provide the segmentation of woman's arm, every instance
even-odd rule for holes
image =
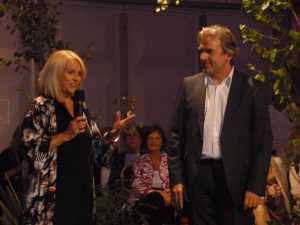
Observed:
[[[136,116],[133,114],[124,119],[121,119],[121,114],[119,110],[118,112],[116,112],[114,121],[111,130],[102,135],[101,134],[97,125],[94,121],[91,121],[90,133],[91,133],[93,138],[92,145],[93,158],[94,162],[102,165],[103,166],[110,165],[112,156],[114,151],[117,149],[119,140],[119,135],[122,129],[124,129],[130,120]]]
[[[48,152],[52,138],[52,136],[56,134],[57,130],[55,114],[55,110],[53,105],[54,101],[47,99],[43,97],[37,97],[30,106],[28,111],[24,119],[22,129],[22,138],[25,154],[31,158],[38,159],[37,154],[42,153],[44,157],[53,151]]]

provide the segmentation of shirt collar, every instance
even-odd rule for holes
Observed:
[[[220,84],[224,84],[228,87],[232,86],[231,85],[233,75],[234,71],[234,66],[233,66],[230,72],[227,77],[223,80],[222,81]],[[205,84],[207,87],[207,84],[212,85],[216,85],[215,83],[209,75],[205,74]]]

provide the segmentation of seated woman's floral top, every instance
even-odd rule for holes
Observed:
[[[41,94],[33,100],[25,117],[23,123],[22,133],[23,135],[23,143],[24,159],[22,167],[22,184],[23,188],[22,203],[22,224],[34,224],[38,225],[53,224],[53,220],[55,203],[55,198],[57,174],[57,149],[49,150],[50,143],[53,136],[57,134],[57,123],[55,111],[56,111],[55,105],[56,101],[55,99],[47,95]],[[89,160],[90,169],[92,174],[93,168],[93,164],[97,162],[96,158],[106,160],[112,155],[112,151],[108,151],[108,138],[102,138],[95,122],[91,121],[91,125],[89,130],[91,137],[91,142]],[[93,182],[92,177],[90,182]]]
[[[136,190],[137,194],[135,195],[130,197],[128,203],[129,205],[126,207],[130,207],[132,206],[141,198],[150,192],[152,189],[154,170],[154,168],[151,160],[149,156],[149,154],[145,154],[136,158],[136,159],[133,164],[133,178],[132,187]],[[169,186],[169,178],[168,161],[167,154],[163,152],[161,155],[161,159],[159,171],[159,175],[161,180],[162,185],[162,189],[167,192],[169,192],[170,191]]]

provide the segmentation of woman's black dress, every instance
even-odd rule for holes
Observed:
[[[88,159],[90,150],[91,138],[86,134],[81,134],[70,141],[59,146],[57,150],[57,179],[54,216],[54,225],[89,225],[93,224],[92,207],[92,191],[90,167]],[[57,102],[56,105],[57,131],[59,133],[65,130],[73,118],[61,103]]]

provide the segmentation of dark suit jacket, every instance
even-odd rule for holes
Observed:
[[[221,135],[221,147],[225,176],[232,199],[238,205],[242,205],[246,189],[263,197],[264,193],[271,154],[271,145],[272,139],[267,102],[267,96],[264,84],[236,71],[234,72],[228,98]],[[191,193],[193,183],[198,170],[198,163],[201,159],[203,140],[204,114],[205,104],[205,81],[203,72],[195,75],[184,78],[177,102],[169,133],[169,148],[168,152],[169,160],[170,182],[171,187],[179,183],[185,184],[185,197],[189,197]]]

